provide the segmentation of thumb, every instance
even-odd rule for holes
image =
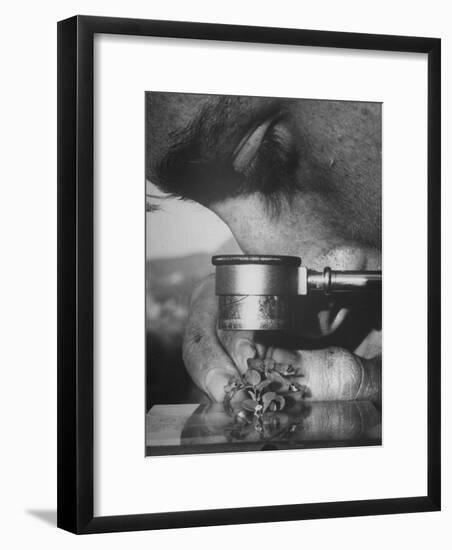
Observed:
[[[183,358],[186,368],[195,384],[209,396],[211,400],[218,402],[223,401],[225,394],[225,388],[234,378],[238,378],[239,372],[218,338],[216,329],[217,309],[217,302],[214,290],[214,281],[212,277],[208,277],[197,290],[194,294],[183,340]]]
[[[219,340],[241,374],[245,373],[248,367],[247,362],[249,358],[255,358],[257,354],[257,349],[254,340],[254,335],[253,331],[230,331],[218,330],[217,332]]]

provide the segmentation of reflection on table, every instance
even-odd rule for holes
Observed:
[[[193,405],[154,405],[146,416],[146,455],[151,456],[177,454],[194,454],[216,452],[338,447],[345,446],[381,445],[381,413],[372,402],[364,401],[311,402],[299,399],[293,402],[281,412],[266,412],[261,420],[252,415],[234,414],[229,411],[221,404]]]

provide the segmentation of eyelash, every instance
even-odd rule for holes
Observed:
[[[274,123],[268,130],[253,160],[244,172],[245,182],[245,192],[260,192],[268,201],[280,203],[281,198],[287,198],[296,190],[295,173],[298,163],[298,153],[294,141],[288,128],[280,121]]]

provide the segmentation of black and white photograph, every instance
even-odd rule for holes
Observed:
[[[145,104],[146,306],[146,456],[365,446],[382,445],[382,102],[199,94],[145,91]]]
[[[2,35],[2,181],[1,360],[2,369],[1,546],[7,550],[36,548],[73,550],[139,548],[188,550],[277,549],[288,544],[316,549],[379,550],[402,543],[408,550],[447,549],[452,518],[452,484],[444,458],[451,447],[451,359],[452,292],[447,292],[452,268],[452,196],[447,180],[452,119],[447,73],[452,55],[452,25],[445,1],[418,4],[381,0],[371,12],[358,0],[310,2],[218,2],[171,0],[160,2],[94,0],[38,3],[26,0],[4,5]]]

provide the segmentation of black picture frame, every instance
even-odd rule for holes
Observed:
[[[440,79],[441,41],[435,38],[378,35],[166,21],[76,16],[58,23],[58,522],[59,527],[78,534],[323,518],[432,511],[441,510],[440,389],[440,135],[441,96]],[[93,206],[93,42],[95,33],[211,40],[401,52],[420,52],[428,55],[428,470],[428,494],[415,497],[286,505],[100,517],[94,517],[93,505]]]

